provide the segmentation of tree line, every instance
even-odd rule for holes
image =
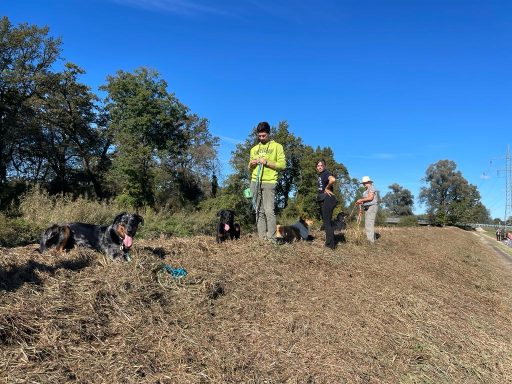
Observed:
[[[48,28],[25,24],[13,25],[6,16],[0,19],[0,209],[7,210],[22,192],[34,185],[42,187],[52,194],[68,194],[102,200],[113,200],[124,206],[139,209],[145,207],[172,212],[182,209],[211,210],[230,207],[238,212],[240,221],[248,223],[252,221],[250,206],[241,193],[249,184],[247,161],[249,150],[256,140],[253,132],[233,151],[230,164],[234,172],[228,176],[222,186],[218,185],[219,164],[217,153],[220,139],[210,133],[208,120],[195,114],[172,93],[157,71],[142,67],[131,72],[119,71],[109,76],[99,89],[105,96],[101,98],[79,79],[86,72],[76,64],[67,62],[56,70],[62,60],[61,39],[50,36]],[[335,192],[340,202],[338,210],[352,210],[353,202],[363,193],[358,180],[351,178],[345,166],[335,160],[333,151],[328,147],[311,147],[290,131],[287,121],[281,121],[273,130],[273,138],[284,146],[288,165],[280,176],[276,191],[276,210],[282,217],[291,218],[302,215],[317,216],[315,162],[322,157],[337,180]],[[489,222],[489,213],[480,201],[478,190],[463,178],[453,161],[442,160],[427,169],[419,199],[427,208],[427,215],[434,224],[447,225],[463,222]],[[382,196],[384,214],[396,216],[412,216],[414,197],[411,192],[395,183],[389,186],[390,191]]]
[[[50,37],[47,28],[22,24],[14,27],[5,16],[0,21],[0,182],[2,202],[6,202],[28,183],[41,185],[53,194],[58,193],[86,194],[97,199],[113,198],[134,207],[151,206],[169,206],[194,204],[211,194],[210,176],[217,171],[216,152],[218,141],[208,130],[208,121],[191,112],[174,94],[168,92],[166,83],[156,71],[140,68],[131,73],[120,71],[107,77],[106,83],[99,89],[107,94],[102,100],[78,79],[86,72],[77,65],[67,62],[60,71],[54,69],[61,60],[61,39]]]

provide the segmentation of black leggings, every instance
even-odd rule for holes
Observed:
[[[337,203],[336,197],[334,196],[325,195],[325,199],[321,204],[321,213],[326,236],[325,245],[333,250],[335,248],[334,231],[332,224],[332,215],[335,207]]]

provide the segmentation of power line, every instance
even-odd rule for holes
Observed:
[[[505,200],[505,210],[504,214],[505,230],[510,223],[508,223],[508,219],[512,212],[512,158],[510,152],[510,147],[511,146],[507,145],[507,153],[505,159],[506,169],[500,171],[505,171],[505,177],[506,181],[505,186],[506,193]]]
[[[512,194],[511,196],[512,188],[511,190],[512,184],[512,161],[510,153],[510,148],[511,147],[507,146],[506,167],[506,194],[505,217],[505,230],[507,226],[507,221],[509,216],[512,211]]]
[[[489,160],[487,167],[482,173],[477,188],[481,197],[481,201],[487,200],[485,207],[490,211],[495,211],[495,208],[502,212],[503,202],[503,198],[497,198],[496,195],[502,196],[504,186],[497,184],[503,181],[499,181],[500,177],[500,171],[496,168],[501,165],[505,157],[501,156],[502,157],[495,157]],[[496,214],[491,218],[501,217],[501,214]]]

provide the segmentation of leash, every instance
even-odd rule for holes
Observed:
[[[183,268],[174,268],[171,266],[167,264],[164,264],[162,269],[166,271],[174,278],[181,278],[186,276],[187,275],[187,271]]]
[[[363,209],[361,204],[359,207],[359,210],[357,220],[356,222],[358,227],[359,228],[361,221],[362,217],[362,213]]]
[[[352,217],[356,207],[356,205],[355,203],[350,213],[347,218],[348,219],[350,219]]]
[[[359,205],[358,215],[356,221],[357,226],[359,227],[362,219],[362,215],[363,207],[362,205]],[[350,213],[347,218],[348,219],[349,219],[353,216],[355,209],[357,205],[354,204],[354,205]]]
[[[257,197],[260,189],[261,179],[260,181],[261,175],[262,165],[261,162],[258,166],[256,182],[255,188],[255,192],[253,195],[252,204],[253,208],[256,213],[256,215],[258,214]]]

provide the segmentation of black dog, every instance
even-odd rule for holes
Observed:
[[[313,239],[309,232],[309,228],[314,222],[311,220],[300,218],[297,222],[291,225],[277,225],[276,232],[276,238],[285,243],[291,243],[295,241],[306,240],[311,240]]]
[[[340,212],[336,217],[336,219],[332,221],[332,225],[334,230],[342,230],[346,229],[346,216],[347,216],[344,212]]]
[[[346,228],[346,220],[345,220],[347,215],[343,212],[341,212],[337,215],[335,220],[331,220],[331,224],[334,230],[345,230]],[[326,230],[323,224],[322,225],[320,229],[322,230]]]
[[[107,226],[102,226],[83,223],[76,223],[56,224],[46,229],[42,235],[39,250],[41,253],[50,248],[55,247],[58,252],[71,249],[75,246],[84,246],[95,250],[104,252],[113,259],[119,256],[124,256],[132,246],[132,242],[140,223],[143,223],[143,219],[140,215],[123,212],[117,215],[112,224]]]
[[[223,209],[218,212],[217,215],[220,219],[217,228],[217,233],[216,237],[218,244],[229,238],[231,240],[240,238],[240,225],[234,222],[235,211],[231,210]]]

